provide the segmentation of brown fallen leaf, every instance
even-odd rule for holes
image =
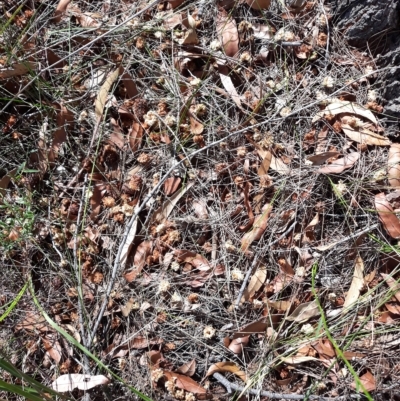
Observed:
[[[273,327],[280,323],[283,315],[279,314],[270,315],[262,318],[256,321],[250,323],[244,326],[237,331],[232,337],[234,339],[244,337],[253,334],[260,333],[264,333],[267,328],[272,326]]]
[[[379,218],[388,234],[393,238],[400,238],[400,222],[395,213],[392,207],[386,198],[384,193],[380,193],[375,196],[375,207],[378,213]]]
[[[45,349],[46,351],[50,356],[57,364],[61,361],[62,355],[62,351],[60,343],[56,340],[55,335],[54,335],[50,333],[42,337],[42,341]]]
[[[394,293],[395,298],[400,302],[400,285],[394,278],[387,274],[381,273],[381,277],[383,278],[390,288]]]
[[[66,61],[61,59],[59,56],[50,49],[49,48],[45,50],[46,52],[46,57],[48,61],[48,67],[57,68],[62,68],[66,65]]]
[[[166,380],[173,381],[175,385],[175,386],[188,392],[190,392],[194,394],[206,394],[207,390],[195,381],[189,377],[175,372],[164,370],[164,376],[168,379]]]
[[[127,272],[124,275],[125,278],[129,283],[135,280],[136,278],[141,272],[143,268],[146,263],[146,259],[150,254],[152,250],[153,245],[153,241],[147,241],[147,240],[140,243],[137,248],[134,257],[134,269]]]
[[[6,191],[7,188],[12,179],[17,171],[17,169],[14,169],[8,173],[1,178],[0,181],[0,201],[1,203],[1,198],[5,195]]]
[[[241,243],[241,250],[245,252],[249,248],[253,241],[260,239],[264,232],[267,226],[268,219],[271,213],[272,209],[272,204],[266,204],[263,208],[263,213],[255,219],[252,229],[243,236]]]
[[[16,331],[24,330],[35,333],[39,332],[41,333],[45,333],[52,330],[48,327],[45,319],[41,315],[37,314],[34,312],[27,312],[22,322],[18,323],[15,327]]]
[[[207,372],[206,377],[210,376],[215,373],[218,372],[227,372],[232,373],[239,377],[242,381],[246,383],[248,379],[246,373],[240,370],[240,369],[235,363],[231,362],[218,362],[217,364],[211,365]]]
[[[217,22],[216,27],[217,31],[217,35],[226,55],[229,57],[234,57],[238,53],[239,47],[239,37],[237,29],[236,22],[224,11],[220,11],[217,16]]]
[[[286,175],[289,174],[290,170],[290,168],[279,158],[278,158],[272,154],[270,168],[280,174]]]
[[[53,22],[58,23],[61,21],[63,15],[66,11],[69,4],[70,4],[71,0],[60,0],[56,8],[53,18]]]
[[[325,166],[317,170],[318,173],[327,174],[338,174],[342,172],[347,169],[351,168],[357,162],[360,157],[360,153],[356,152],[354,152],[349,154],[342,158],[336,160],[331,164],[327,166]]]
[[[164,192],[166,196],[170,196],[177,191],[182,181],[183,180],[179,177],[174,176],[167,179],[166,179],[163,186]]]
[[[248,344],[250,337],[251,336],[245,336],[243,337],[239,337],[232,340],[229,345],[228,348],[230,350],[234,353],[238,355],[242,354],[244,349]]]
[[[347,101],[335,101],[335,102],[328,104],[325,109],[317,113],[314,117],[312,121],[314,123],[322,118],[326,115],[331,115],[335,116],[343,114],[351,114],[363,117],[371,121],[375,124],[377,124],[376,118],[372,112],[355,103]]]
[[[293,365],[299,364],[312,361],[321,362],[321,360],[317,358],[310,356],[292,356],[290,357],[282,357],[280,358],[282,362]]]
[[[388,146],[392,143],[389,139],[376,133],[365,127],[365,124],[359,119],[354,117],[349,119],[349,117],[345,118],[343,116],[342,121],[347,121],[350,123],[342,123],[341,126],[343,132],[352,140],[358,143],[369,145],[382,146]]]
[[[400,144],[392,144],[390,148],[389,147],[388,160],[388,181],[391,187],[400,187]]]
[[[178,373],[180,373],[187,376],[193,376],[196,370],[196,362],[194,359],[180,366],[176,371]]]
[[[340,153],[338,152],[332,151],[328,151],[326,152],[325,152],[307,157],[307,160],[312,162],[314,166],[315,165],[321,165],[325,163],[328,159],[336,157],[340,155]]]
[[[57,113],[56,122],[58,127],[56,131],[54,132],[53,137],[52,144],[48,155],[48,159],[50,163],[54,163],[59,151],[62,144],[66,141],[67,137],[66,127],[71,126],[74,121],[74,114],[61,104],[59,105],[60,110]]]
[[[361,290],[364,285],[364,276],[363,278],[364,264],[362,259],[359,255],[355,261],[353,277],[350,288],[346,296],[343,306],[342,315],[348,312],[350,306],[351,306],[358,300]]]
[[[182,45],[195,45],[199,43],[199,39],[196,32],[196,22],[194,18],[189,14],[188,13],[188,18],[187,16],[189,28],[184,32],[184,37],[182,38],[177,39],[177,42]]]
[[[96,118],[97,122],[101,121],[105,105],[106,104],[108,95],[115,81],[117,80],[121,73],[122,69],[119,67],[110,74],[106,79],[99,91],[97,97],[95,101],[95,110]]]
[[[71,391],[76,388],[80,389],[85,391],[100,385],[105,385],[110,383],[110,380],[106,377],[102,375],[93,376],[89,375],[79,374],[66,374],[60,376],[52,383],[52,387],[55,391],[62,392],[67,392]]]
[[[362,384],[367,391],[374,391],[376,388],[376,383],[375,378],[370,371],[368,371],[363,375],[359,377],[359,378]],[[352,384],[351,382],[351,387],[355,389],[359,388],[359,390],[361,390],[355,381]]]
[[[129,131],[128,137],[129,139],[129,144],[132,151],[135,152],[138,150],[142,142],[143,134],[144,130],[142,126],[139,122],[134,121]]]
[[[292,321],[296,322],[301,323],[305,322],[311,318],[316,316],[320,314],[319,307],[318,309],[318,304],[315,300],[313,301],[301,304],[295,309],[291,315],[286,318],[286,320]]]
[[[160,208],[155,211],[152,217],[151,222],[163,223],[168,217],[176,205],[179,201],[185,194],[194,184],[194,182],[190,182],[184,186],[178,191],[173,194],[170,198],[166,200]]]
[[[122,70],[121,81],[125,87],[127,96],[128,98],[132,98],[136,97],[139,93],[135,82],[129,73],[121,67]]]
[[[0,69],[0,80],[23,75],[29,72],[30,71],[34,71],[36,64],[31,62],[25,62],[21,63],[17,63],[12,66],[11,69],[7,68],[8,69]]]
[[[203,133],[204,129],[204,127],[202,123],[200,122],[189,112],[190,124],[190,130],[193,135],[199,135]]]
[[[173,9],[174,9],[180,6],[185,0],[167,0],[170,4],[172,8]]]
[[[284,311],[290,310],[291,306],[292,308],[293,302],[291,301],[272,301],[268,299],[265,300],[265,301],[268,306],[277,310]]]
[[[119,263],[121,264],[121,269],[124,269],[134,240],[136,234],[138,222],[138,216],[137,216],[131,226],[129,231],[124,245],[122,249]],[[134,213],[136,213],[138,208],[134,208]],[[126,275],[123,276],[126,278]]]
[[[263,285],[266,279],[267,275],[267,270],[265,265],[260,265],[252,276],[248,285],[243,294],[241,301],[242,302],[248,301],[252,299],[255,294]]]
[[[230,71],[229,71],[228,67],[224,66],[220,66],[219,69],[219,74],[221,81],[222,84],[227,92],[238,107],[241,108],[241,100],[231,79],[229,76]]]
[[[246,3],[252,8],[256,10],[267,9],[270,7],[271,1],[272,0],[246,0]]]
[[[268,151],[268,152],[263,159],[261,164],[257,172],[258,176],[262,176],[267,175],[271,164],[272,156],[272,152]]]

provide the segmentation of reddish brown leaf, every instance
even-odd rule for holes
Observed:
[[[196,362],[194,359],[182,365],[178,368],[176,372],[188,376],[193,376],[194,372],[195,374],[196,366]]]
[[[51,148],[49,152],[48,159],[50,163],[54,163],[54,162],[58,155],[59,150],[62,144],[66,141],[67,135],[66,131],[66,127],[72,125],[74,118],[73,113],[69,111],[66,107],[61,104],[60,106],[60,110],[58,111],[56,120],[58,128],[54,133]]]
[[[164,376],[168,379],[166,380],[174,381],[176,387],[192,393],[195,394],[206,394],[207,390],[192,379],[190,377],[182,375],[181,374],[170,371],[164,371]]]
[[[325,152],[307,157],[307,160],[312,162],[314,166],[315,165],[321,165],[325,163],[328,159],[339,156],[340,154],[339,152],[331,151],[327,151],[329,152]]]
[[[173,9],[174,9],[180,6],[185,0],[167,0],[170,4],[172,8]]]
[[[190,251],[175,249],[174,254],[177,258],[180,263],[184,262],[192,265],[198,269],[203,271],[207,271],[212,269],[212,267],[207,259],[203,256],[194,252]]]
[[[376,388],[376,384],[375,379],[371,372],[369,371],[366,372],[366,373],[359,378],[362,384],[367,391],[374,391]],[[356,382],[354,381],[355,382],[351,383],[351,387],[355,389],[358,387]]]
[[[192,134],[195,135],[200,135],[204,131],[204,127],[202,123],[201,123],[189,113],[190,121],[190,129]]]
[[[263,208],[263,213],[256,218],[252,229],[243,236],[241,243],[241,248],[244,252],[248,250],[253,241],[260,239],[266,228],[269,216],[272,210],[272,204],[266,204]]]
[[[250,336],[246,336],[233,339],[230,343],[228,347],[232,352],[238,355],[242,354],[242,353],[244,349],[248,344]]]
[[[0,69],[0,80],[7,79],[12,77],[19,76],[23,75],[35,69],[36,64],[35,64],[31,62],[26,62],[22,63],[17,63],[12,66],[11,69],[9,68],[4,69]]]
[[[331,164],[327,166],[325,166],[317,170],[318,173],[327,174],[337,174],[342,172],[347,169],[351,168],[357,161],[360,157],[360,153],[354,152],[349,154],[342,158],[336,160]]]
[[[170,196],[177,191],[182,181],[183,180],[179,177],[174,176],[167,179],[166,179],[163,186],[165,195],[168,196]]]
[[[399,187],[400,185],[400,144],[392,144],[390,148],[389,147],[388,162],[388,180],[389,184],[393,187]]]
[[[0,180],[0,200],[1,202],[1,197],[5,196],[6,190],[11,180],[14,176],[17,171],[17,169],[15,169],[4,175]]]
[[[266,329],[272,325],[274,326],[279,323],[282,319],[282,315],[277,314],[273,315],[270,315],[254,322],[248,324],[248,325],[244,326],[237,332],[233,335],[233,339],[244,337],[256,333],[264,333]]]
[[[380,221],[381,221],[385,229],[392,238],[400,238],[400,222],[395,214],[393,209],[387,200],[384,193],[380,193],[375,196],[375,207],[378,213]]]
[[[144,132],[142,125],[138,122],[133,122],[128,135],[129,135],[129,143],[132,151],[134,152],[138,150],[141,144],[143,136],[143,132]]]
[[[239,47],[239,37],[236,25],[236,23],[226,12],[220,11],[217,16],[217,35],[227,56],[230,57],[234,57],[238,53]]]
[[[57,364],[61,361],[62,353],[61,347],[59,343],[55,338],[56,337],[52,334],[48,334],[41,338],[42,339],[44,347],[50,356]]]
[[[109,138],[108,142],[113,144],[117,146],[119,149],[123,149],[125,145],[125,140],[123,132],[120,126],[117,121],[113,118],[110,118],[110,123],[112,127],[113,128]]]
[[[128,98],[132,98],[138,95],[139,93],[135,83],[130,74],[125,70],[124,69],[121,77],[121,81],[124,85],[126,89],[126,93]]]
[[[49,67],[56,68],[62,68],[66,65],[66,61],[61,61],[62,59],[55,53],[49,48],[47,49],[46,50],[46,59],[47,57]]]
[[[23,321],[17,324],[15,328],[16,328],[17,331],[23,330],[22,329],[33,332],[39,332],[44,333],[50,330],[49,329],[49,328],[46,324],[46,320],[40,315],[36,314],[33,312],[27,312],[27,313]]]
[[[242,297],[241,302],[244,302],[252,299],[255,294],[263,285],[266,279],[267,275],[267,270],[265,265],[260,265],[252,276],[248,286],[245,290]]]
[[[134,269],[124,274],[125,279],[129,282],[133,282],[141,272],[146,262],[147,257],[149,256],[152,250],[153,242],[151,241],[142,241],[138,246],[135,253],[134,258]]]

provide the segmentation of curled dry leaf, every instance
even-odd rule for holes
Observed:
[[[59,376],[52,384],[52,388],[56,391],[61,392],[66,392],[71,391],[76,388],[83,390],[88,390],[95,387],[100,385],[104,385],[110,383],[110,380],[106,377],[102,375],[93,376],[89,375],[79,374],[67,374]]]
[[[369,120],[375,124],[377,124],[376,118],[370,110],[366,109],[355,103],[347,101],[335,101],[335,102],[328,104],[325,109],[317,113],[314,117],[312,121],[314,123],[319,120],[323,118],[327,114],[336,116],[343,114],[351,114],[363,117]]]
[[[292,321],[296,322],[301,323],[305,322],[311,318],[320,314],[319,307],[318,309],[318,304],[315,300],[310,302],[304,303],[300,305],[295,309],[291,315],[286,318],[286,320]]]
[[[174,9],[180,6],[185,0],[168,0],[168,1],[170,4],[172,8],[173,9]]]
[[[267,9],[270,7],[271,1],[272,0],[246,0],[246,3],[252,8],[256,10]]]
[[[392,144],[390,148],[389,147],[388,162],[388,181],[391,187],[400,187],[400,144]]]
[[[360,153],[356,152],[354,152],[349,154],[342,158],[336,160],[331,164],[327,166],[325,166],[317,170],[318,173],[327,174],[338,174],[342,172],[347,169],[351,168],[357,162],[360,157]]]
[[[20,76],[25,74],[29,72],[29,71],[33,71],[36,65],[35,63],[29,62],[26,62],[22,63],[17,63],[12,66],[11,69],[0,69],[0,80],[11,78],[16,76]]]
[[[112,128],[112,131],[108,140],[109,143],[111,143],[116,146],[120,149],[123,149],[125,145],[125,141],[124,134],[120,126],[117,121],[113,118],[110,119],[110,124]]]
[[[241,243],[241,248],[243,252],[247,251],[253,241],[260,239],[264,232],[267,226],[268,219],[272,210],[272,204],[266,204],[263,208],[263,213],[255,219],[252,229],[243,236]]]
[[[125,317],[127,317],[130,313],[135,303],[135,300],[132,298],[130,298],[125,305],[120,308],[121,310],[122,315]]]
[[[242,354],[242,353],[244,349],[248,344],[250,338],[249,334],[248,336],[240,337],[233,339],[230,343],[228,347],[232,352],[238,355]]]
[[[238,53],[239,47],[239,37],[237,29],[236,22],[232,18],[228,16],[226,12],[220,11],[217,17],[217,35],[226,55],[229,57],[234,57]]]
[[[192,114],[189,111],[190,125],[190,129],[191,133],[195,135],[199,135],[203,133],[204,129],[204,128],[203,124],[199,122],[196,118],[194,118]]]
[[[375,378],[370,371],[368,371],[363,375],[359,377],[359,378],[362,384],[367,391],[374,391],[376,388],[376,383]],[[351,385],[351,387],[355,389],[358,387],[356,382],[354,381]]]
[[[392,207],[386,198],[384,193],[380,193],[375,196],[375,207],[378,213],[380,221],[381,221],[385,229],[392,238],[400,238],[400,222],[395,213]]]
[[[271,308],[273,308],[277,310],[284,311],[290,310],[293,304],[293,302],[289,301],[272,301],[268,299],[265,300],[266,304]]]
[[[242,297],[241,302],[244,302],[249,300],[252,299],[255,294],[263,285],[266,279],[267,275],[267,271],[266,266],[262,265],[260,265],[252,276],[250,282],[248,286],[245,290]]]
[[[240,370],[240,369],[235,363],[231,362],[218,362],[217,364],[211,365],[207,372],[206,377],[210,376],[215,373],[218,372],[227,372],[232,373],[239,377],[243,382],[247,382],[248,379],[246,373]]]
[[[254,37],[258,39],[269,40],[273,38],[274,30],[272,26],[257,24],[253,24],[253,33]]]
[[[343,117],[341,127],[343,132],[352,140],[358,143],[369,145],[384,146],[388,146],[392,143],[389,139],[374,132],[367,128],[368,124],[363,123],[360,119],[353,117],[354,118],[347,117]],[[346,120],[349,123],[345,123]]]
[[[179,373],[183,374],[187,376],[193,376],[194,372],[195,374],[196,366],[196,362],[194,359],[182,365],[177,369],[177,373]]]
[[[207,390],[195,381],[189,377],[175,372],[165,370],[163,373],[167,380],[172,381],[174,382],[175,386],[188,392],[190,392],[194,394],[206,394]]]
[[[359,255],[356,259],[354,269],[353,277],[350,288],[346,296],[343,306],[342,314],[348,313],[348,308],[355,303],[358,299],[361,290],[364,285],[364,276],[363,278],[364,264],[362,259]]]
[[[381,273],[382,278],[384,279],[390,288],[394,293],[395,298],[400,302],[400,285],[394,278],[387,274]]]

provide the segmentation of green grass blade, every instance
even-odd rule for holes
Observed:
[[[1,322],[11,313],[18,303],[19,301],[22,297],[26,290],[28,286],[28,281],[20,291],[16,297],[11,303],[9,307],[7,309],[1,317],[0,315],[0,322]]]

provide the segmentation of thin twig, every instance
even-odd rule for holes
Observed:
[[[276,393],[268,391],[261,391],[253,389],[247,389],[244,387],[231,382],[227,380],[224,376],[219,373],[214,373],[213,376],[215,379],[226,387],[228,394],[230,394],[233,390],[238,392],[251,394],[259,396],[266,397],[274,399],[297,400],[302,400],[306,399],[310,400],[329,401],[336,401],[345,400],[346,397],[337,397],[333,398],[314,395],[307,396],[303,394],[293,394]]]

